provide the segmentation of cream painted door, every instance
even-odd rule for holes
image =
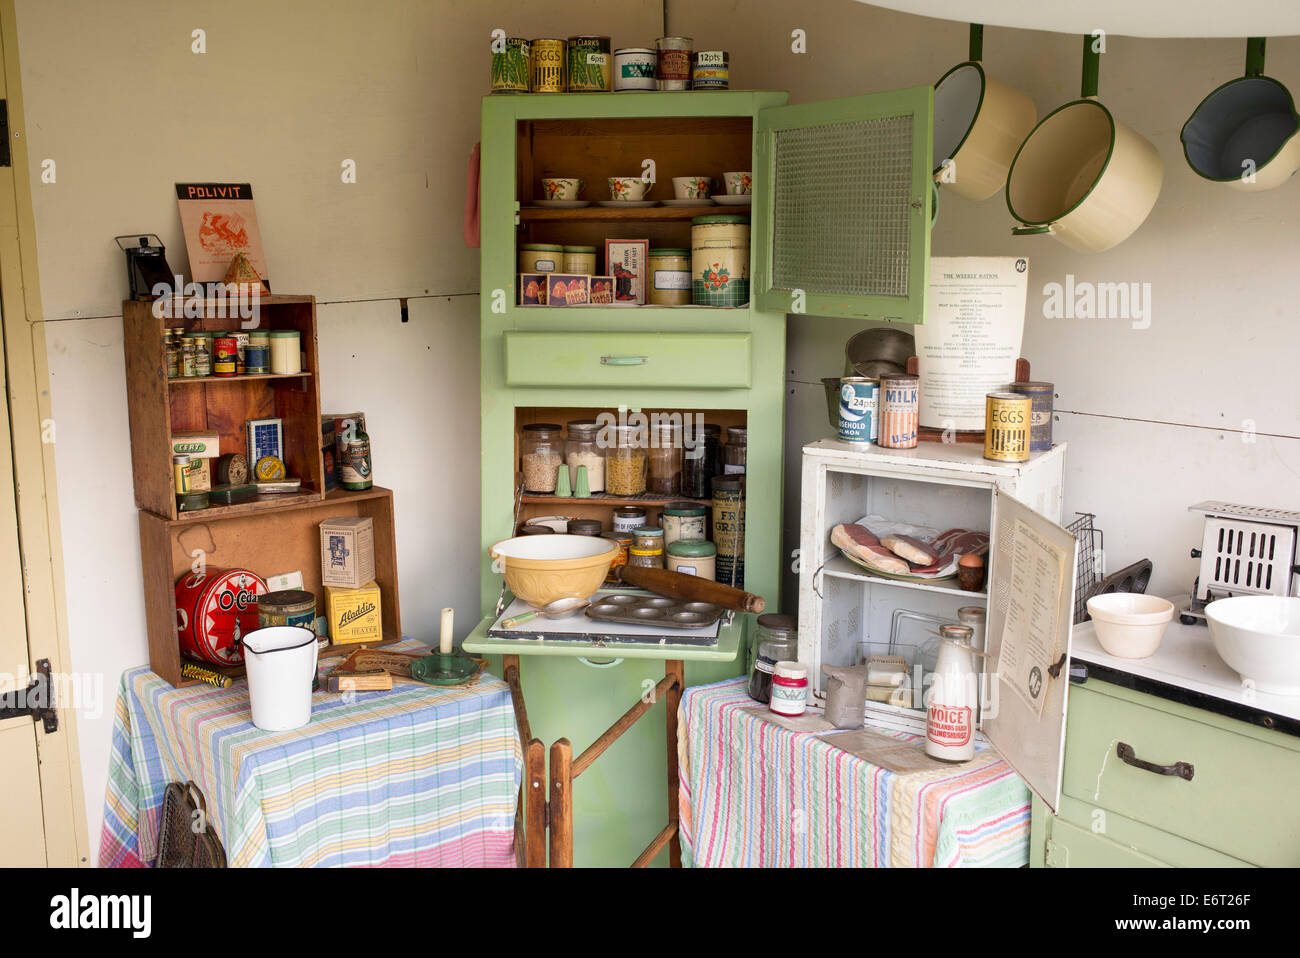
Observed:
[[[0,866],[43,866],[47,864],[35,721],[27,715],[0,720],[0,767],[3,771],[4,791],[0,803]],[[27,685],[30,662],[26,628],[24,581],[20,551],[8,403],[0,402],[0,572],[0,609],[9,610],[8,620],[20,627],[0,629],[0,691],[6,692]],[[4,366],[0,363],[0,381],[4,380]],[[6,381],[3,396],[9,397]]]

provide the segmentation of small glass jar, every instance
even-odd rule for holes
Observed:
[[[798,653],[797,623],[793,616],[770,613],[758,617],[750,654],[750,668],[751,674],[748,693],[752,699],[765,703],[769,702],[772,679],[777,662],[796,660]]]
[[[300,335],[298,330],[274,330],[269,333],[271,350],[270,365],[272,374],[297,374],[302,372]]]
[[[629,553],[628,566],[642,568],[664,568],[664,556],[662,551],[642,550],[632,548]]]
[[[678,540],[668,546],[666,552],[666,566],[668,570],[691,575],[710,580],[716,580],[716,548],[712,542],[689,540]]]
[[[211,333],[199,332],[191,333],[194,353],[193,362],[193,376],[198,377],[207,377],[212,375],[212,344],[213,338]]]
[[[706,539],[706,518],[707,510],[704,505],[690,502],[670,502],[663,508],[660,521],[664,531],[665,548],[679,541],[701,541]]]
[[[603,525],[598,519],[575,518],[570,520],[567,525],[567,534],[594,537],[603,536]]]
[[[618,584],[618,579],[615,570],[620,566],[628,565],[630,551],[634,538],[630,533],[618,531],[602,533],[602,537],[618,544],[619,550],[614,556],[609,573],[606,580],[606,584]]]
[[[628,506],[615,509],[613,513],[613,528],[615,532],[625,532],[629,533],[645,525],[647,514],[645,508]]]
[[[607,493],[623,496],[643,494],[646,490],[647,463],[645,430],[642,426],[624,425],[612,427],[613,440],[605,449],[606,461],[605,485]]]
[[[692,250],[684,248],[661,248],[650,250],[648,256],[648,302],[653,305],[669,306],[690,305],[692,301],[691,260]]]
[[[747,426],[728,426],[727,431],[727,440],[724,451],[724,474],[744,474],[746,470],[747,446]]]
[[[605,454],[597,445],[598,425],[594,420],[569,421],[567,428],[568,437],[565,446],[565,458],[569,469],[571,482],[576,486],[579,466],[586,466],[589,491],[594,494],[605,491]]]
[[[632,549],[657,551],[662,554],[664,547],[664,529],[658,526],[643,526],[633,531]]]
[[[683,454],[681,424],[665,423],[655,425],[652,432],[652,442],[648,454],[648,470],[647,489],[650,493],[662,495],[681,495]]]
[[[684,449],[681,495],[698,499],[707,499],[711,497],[711,483],[713,476],[721,474],[723,466],[721,452],[721,430],[717,424],[704,424],[700,432],[690,437],[694,448]]]
[[[596,246],[563,246],[562,251],[563,273],[568,274],[589,275],[596,274]]]
[[[164,330],[164,342],[166,373],[168,379],[181,377],[182,367],[182,347],[181,338],[183,334],[183,329],[175,328],[169,328]]]
[[[555,492],[559,467],[563,460],[562,428],[557,424],[536,423],[526,425],[522,428],[519,443],[524,490],[528,492],[542,494],[551,494]]]

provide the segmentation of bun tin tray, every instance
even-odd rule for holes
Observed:
[[[627,624],[685,629],[696,629],[710,626],[717,622],[725,610],[721,606],[704,602],[694,602],[648,595],[616,594],[602,596],[585,611],[589,618],[599,621]]]

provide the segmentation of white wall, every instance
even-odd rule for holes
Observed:
[[[1300,177],[1271,192],[1245,194],[1200,180],[1183,159],[1178,131],[1205,95],[1243,70],[1244,40],[1142,40],[1111,36],[1100,66],[1100,98],[1121,120],[1151,140],[1164,160],[1164,186],[1151,217],[1131,238],[1104,254],[1077,254],[1049,237],[1011,237],[1012,219],[1000,194],[979,204],[944,193],[932,239],[934,255],[1027,256],[1031,266],[1024,346],[1036,379],[1053,381],[1059,394],[1055,436],[1068,442],[1065,510],[1096,512],[1111,571],[1145,556],[1154,561],[1152,590],[1168,595],[1189,590],[1197,568],[1188,551],[1199,544],[1202,522],[1186,506],[1207,499],[1300,509],[1300,267]],[[772,0],[670,2],[670,31],[727,17],[734,84],[790,90],[792,104],[928,84],[967,56],[967,25],[895,13],[849,0],[804,0],[797,6]],[[786,546],[798,546],[798,447],[829,432],[820,377],[843,374],[843,344],[857,327],[810,317],[791,317],[788,336]],[[1078,95],[1081,41],[1079,37],[988,27],[984,36],[984,64],[989,73],[1029,94],[1041,116]],[[1069,274],[1081,281],[1151,283],[1151,327],[1137,330],[1126,320],[1046,319],[1043,286]],[[1300,94],[1300,37],[1270,38],[1267,73]],[[807,54],[791,53],[791,30],[806,30]]]
[[[114,699],[123,670],[147,663],[138,531],[132,491],[120,305],[127,292],[124,259],[111,237],[136,230],[161,234],[174,270],[188,271],[172,183],[186,180],[252,182],[273,289],[317,296],[323,408],[328,411],[366,410],[378,482],[396,492],[402,615],[405,632],[424,639],[436,635],[438,609],[453,605],[461,637],[477,622],[479,521],[478,253],[461,242],[466,163],[478,136],[479,96],[489,90],[489,39],[492,28],[527,37],[609,32],[617,45],[643,45],[662,33],[662,8],[645,0],[624,0],[615,7],[592,0],[521,4],[500,0],[372,0],[368,4],[253,0],[18,0],[19,39],[54,414],[72,667],[102,681],[101,714],[79,716],[82,775],[92,855],[98,851]],[[39,181],[41,160],[55,159],[56,183]],[[356,160],[357,183],[341,183],[342,160]],[[191,53],[194,29],[206,29],[206,54]],[[400,322],[399,297],[410,297],[407,324]]]

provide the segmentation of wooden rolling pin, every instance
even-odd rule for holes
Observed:
[[[615,568],[616,578],[623,584],[647,590],[661,596],[689,601],[712,603],[734,611],[760,613],[765,610],[765,601],[762,597],[707,579],[663,569],[635,567],[624,565]]]

